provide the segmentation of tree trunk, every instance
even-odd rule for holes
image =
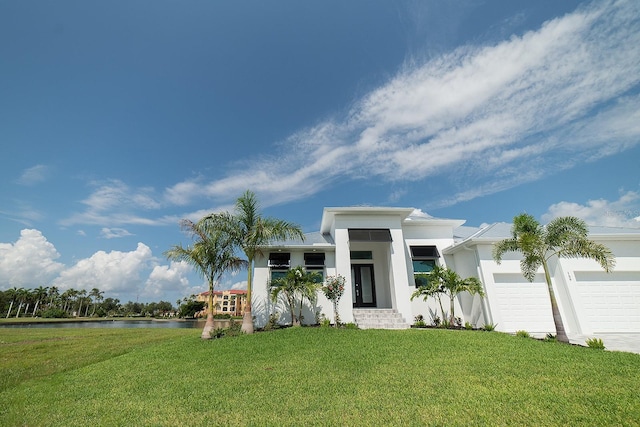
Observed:
[[[214,320],[212,312],[211,313],[211,309],[207,315],[207,317],[206,322],[202,332],[201,337],[203,339],[212,339],[211,334],[214,330]]]
[[[243,314],[243,319],[242,324],[241,331],[246,334],[251,334],[255,331],[254,330],[252,315],[251,308],[249,307],[247,308],[246,308]]]
[[[241,331],[246,334],[250,334],[254,333],[254,328],[252,314],[252,277],[253,259],[249,259],[248,272],[247,295],[246,303],[243,316],[243,320],[242,324]]]
[[[35,317],[35,314],[37,310],[40,300],[38,300],[35,305],[34,308],[33,312],[32,313],[32,317]]]
[[[10,314],[11,313],[14,301],[12,300],[10,304],[10,306],[6,316],[6,318],[9,318]]]
[[[449,326],[452,327],[453,327],[455,322],[454,311],[454,302],[455,302],[453,293],[450,296],[450,315]]]
[[[545,259],[542,264],[545,275],[545,278],[548,288],[553,318],[556,331],[556,339],[561,342],[565,343],[569,343],[569,340],[565,330],[562,318],[559,309],[551,281],[549,270]]]

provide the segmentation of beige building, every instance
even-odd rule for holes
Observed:
[[[214,291],[213,296],[213,300],[214,314],[228,314],[232,316],[242,316],[243,311],[246,303],[247,291],[245,290],[224,290],[220,291]],[[198,301],[202,301],[208,304],[209,290],[198,295],[196,299]],[[203,314],[206,314],[206,308]]]

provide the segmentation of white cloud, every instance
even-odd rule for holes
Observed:
[[[247,287],[248,283],[245,279],[245,281],[237,282],[232,284],[229,288],[229,289],[236,290],[247,290]]]
[[[191,271],[191,267],[184,261],[173,262],[169,265],[158,265],[153,268],[145,284],[143,294],[148,297],[160,297],[168,293],[180,295],[188,295],[195,292],[189,286],[189,281],[187,276]]]
[[[134,235],[125,229],[121,228],[105,228],[107,227],[101,229],[101,236],[106,239],[119,238]]]
[[[118,298],[123,295],[136,295],[145,281],[141,278],[141,274],[150,268],[154,262],[150,248],[142,243],[138,243],[137,248],[133,251],[128,252],[114,251],[109,252],[99,251],[95,253],[89,258],[80,260],[73,266],[61,272],[60,276],[53,281],[53,285],[63,289],[73,288],[78,289],[87,289],[98,288],[110,296]]]
[[[403,189],[388,196],[391,202],[413,192],[412,184],[440,181],[447,184],[432,187],[426,207],[432,209],[452,205],[509,189],[573,167],[577,164],[618,153],[640,143],[640,97],[637,93],[640,77],[640,31],[637,24],[640,14],[640,3],[629,1],[593,2],[565,16],[547,22],[535,31],[510,37],[491,45],[468,45],[420,63],[408,61],[393,78],[356,101],[346,113],[300,130],[277,145],[277,152],[248,159],[219,179],[209,180],[202,176],[193,177],[165,188],[162,194],[151,188],[133,188],[118,180],[101,183],[84,202],[86,210],[62,221],[62,225],[89,224],[113,229],[131,225],[174,225],[183,217],[197,219],[211,211],[234,209],[230,202],[247,189],[255,191],[266,207],[304,198],[323,190],[338,181],[365,179],[391,183]],[[174,213],[157,218],[150,217],[148,212],[171,206],[185,206],[203,199],[217,208],[182,214]]]
[[[56,261],[60,256],[53,244],[47,241],[40,231],[33,229],[23,229],[20,234],[20,238],[14,243],[0,243],[0,283],[7,288],[15,286],[20,287],[32,288],[44,285],[55,276],[65,267]]]
[[[550,206],[547,212],[542,215],[542,221],[547,222],[555,218],[563,216],[574,216],[583,219],[588,225],[594,225],[616,227],[640,227],[640,220],[636,217],[640,216],[640,194],[633,191],[628,191],[620,196],[618,200],[611,201],[603,199],[593,200],[589,200],[583,205],[573,202],[563,201]]]
[[[105,183],[100,183],[92,194],[81,202],[87,207],[84,212],[75,214],[60,223],[65,226],[81,224],[99,225],[109,227],[128,225],[165,225],[170,222],[167,218],[153,219],[147,218],[138,214],[139,210],[146,211],[160,209],[163,205],[157,201],[153,189],[148,187],[138,188],[133,188],[119,180],[111,180]]]
[[[432,204],[443,206],[501,191],[573,166],[577,163],[613,154],[632,147],[640,141],[640,96],[626,94],[640,83],[640,32],[637,25],[640,3],[623,1],[597,3],[546,23],[539,29],[490,46],[466,46],[421,64],[409,64],[389,82],[365,96],[341,119],[328,120],[291,135],[278,155],[258,158],[223,178],[209,183],[191,180],[180,183],[165,191],[165,198],[181,203],[203,196],[225,200],[251,187],[270,205],[301,198],[321,190],[336,179],[373,178],[390,182],[419,180],[436,175],[465,176],[456,181],[458,195],[440,195]],[[280,191],[284,187],[296,191]]]
[[[49,172],[49,167],[45,165],[37,165],[23,171],[21,175],[18,180],[19,184],[27,186],[31,186],[37,184],[46,180],[48,176]]]

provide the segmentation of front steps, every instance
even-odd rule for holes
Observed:
[[[354,308],[353,313],[354,320],[360,329],[407,329],[411,327],[395,309],[380,309],[374,308],[370,309]]]

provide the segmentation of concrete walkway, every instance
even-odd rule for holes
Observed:
[[[598,338],[602,339],[606,350],[613,351],[619,351],[630,352],[640,354],[640,333],[596,333],[592,335],[570,335],[569,339],[571,343],[586,346],[586,340],[592,338]]]

